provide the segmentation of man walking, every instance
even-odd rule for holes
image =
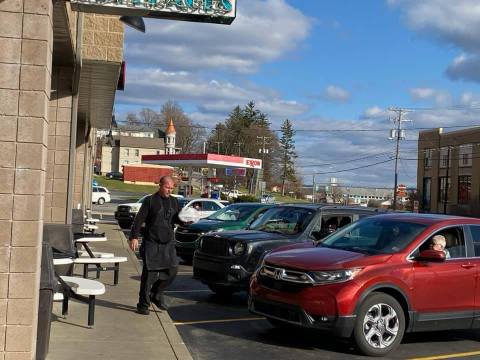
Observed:
[[[143,265],[137,310],[138,314],[148,315],[151,301],[160,309],[167,310],[163,290],[172,283],[177,273],[178,261],[176,254],[174,239],[174,223],[181,223],[178,218],[179,208],[178,200],[170,195],[174,188],[174,181],[170,176],[165,176],[160,179],[158,191],[145,199],[134,221],[129,241],[131,250],[135,251],[138,246],[138,237],[143,223],[145,223],[145,230],[142,243],[140,247],[140,254],[143,261]]]

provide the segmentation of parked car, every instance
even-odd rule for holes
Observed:
[[[245,194],[239,191],[240,190],[233,189],[235,190],[224,191],[223,194],[230,198],[236,198]]]
[[[119,172],[109,172],[107,173],[106,174],[106,178],[108,179],[123,180],[123,173]]]
[[[206,218],[222,208],[226,207],[223,202],[219,200],[215,199],[205,198],[184,198],[179,201],[181,208],[186,207],[191,207],[197,210],[200,215],[200,219]]]
[[[175,232],[176,247],[177,253],[181,258],[188,262],[192,261],[194,252],[198,245],[198,241],[201,236],[215,231],[219,231],[245,229],[255,220],[271,207],[271,205],[256,203],[238,203],[224,207],[206,218],[201,220],[196,223],[185,226],[178,226]]]
[[[93,186],[92,189],[92,203],[95,203],[101,205],[105,203],[105,202],[109,202],[111,201],[111,197],[109,191],[106,187],[100,186]]]
[[[117,209],[114,214],[115,218],[118,222],[120,228],[125,229],[130,228],[134,220],[136,215],[140,209],[141,206],[146,198],[152,194],[147,194],[142,197],[134,203],[124,203],[117,206]],[[170,195],[178,198],[180,205],[182,200],[183,200],[183,196],[175,194]]]
[[[274,204],[275,202],[275,197],[269,194],[263,194],[260,199],[261,204],[262,203],[269,204]]]
[[[311,244],[297,244],[288,248],[275,250],[266,256],[263,263],[253,277],[250,288],[249,307],[251,312],[265,316],[275,325],[293,324],[302,327],[324,329],[339,336],[352,338],[361,352],[367,355],[378,356],[386,355],[399,345],[405,332],[477,328],[476,319],[480,301],[478,283],[478,270],[480,266],[480,219],[427,214],[393,213],[364,219],[334,233],[315,246]],[[443,235],[450,258],[441,250],[435,250],[431,245],[435,235]]]
[[[251,224],[247,230],[216,232],[204,235],[200,238],[198,249],[194,252],[193,267],[194,277],[209,286],[211,290],[219,294],[228,295],[236,291],[247,290],[250,278],[252,274],[267,252],[278,247],[294,243],[311,243],[312,239],[320,240],[334,230],[332,227],[333,223],[340,227],[364,217],[378,214],[377,209],[351,207],[304,204],[292,204],[272,207],[259,218]]]

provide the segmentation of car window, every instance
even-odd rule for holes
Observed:
[[[97,188],[98,190],[98,192],[105,192],[107,191],[103,188]]]
[[[93,187],[92,190],[94,192],[98,192],[97,188],[95,187]]]
[[[464,233],[462,228],[457,226],[443,229],[433,234],[421,244],[421,246],[412,254],[415,258],[422,251],[431,248],[432,240],[433,236],[440,235],[445,238],[446,247],[445,245],[446,254],[447,258],[462,258],[466,257],[466,249],[465,242]]]
[[[220,209],[220,206],[214,202],[212,202],[204,201],[202,205],[204,211],[216,211]]]
[[[204,210],[202,206],[202,202],[200,201],[195,201],[193,202],[188,206],[195,209],[199,211],[200,211]]]
[[[470,229],[471,234],[474,247],[474,253],[476,257],[479,257],[480,255],[480,225],[473,225],[469,227]]]
[[[274,207],[265,212],[265,214],[253,222],[250,229],[268,232],[276,232],[288,235],[293,235],[302,233],[315,215],[315,210],[297,207]]]
[[[221,209],[217,211],[213,214],[207,218],[211,220],[228,221],[242,221],[246,219],[251,213],[255,209],[246,206],[236,205],[231,205]]]
[[[403,249],[415,239],[428,225],[383,218],[370,217],[346,226],[325,238],[321,244],[323,246],[342,249],[352,251],[370,253],[374,254],[379,253],[395,253]]]

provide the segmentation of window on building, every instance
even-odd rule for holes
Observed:
[[[448,192],[450,189],[450,178],[444,177],[440,177],[439,180],[439,192],[438,196],[439,202],[444,202],[447,200],[448,202]]]
[[[160,151],[158,149],[156,152],[156,155],[160,155]]]
[[[449,168],[451,165],[451,149],[449,153],[449,148],[447,147],[442,147],[440,150],[440,168],[446,168],[448,163]]]
[[[128,148],[125,149],[126,156],[129,156],[130,152],[130,149]]]
[[[135,149],[135,156],[138,157],[139,157],[139,149]]]
[[[430,210],[431,202],[431,178],[424,178],[423,181],[423,194],[422,196],[423,210]]]
[[[459,151],[459,167],[468,167],[472,166],[472,144],[466,144],[468,145],[464,145],[460,146]]]
[[[432,149],[425,149],[424,152],[424,167],[427,168],[431,167],[432,165]]]
[[[461,203],[467,203],[471,198],[471,176],[459,176],[458,179],[458,202]]]

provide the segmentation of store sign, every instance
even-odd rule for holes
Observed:
[[[258,169],[262,167],[262,161],[258,159],[254,159],[246,158],[244,160],[244,164],[249,167],[252,168]]]
[[[212,23],[231,24],[236,16],[236,0],[70,0],[72,9],[78,11],[122,16],[123,15],[147,17],[155,18]]]

